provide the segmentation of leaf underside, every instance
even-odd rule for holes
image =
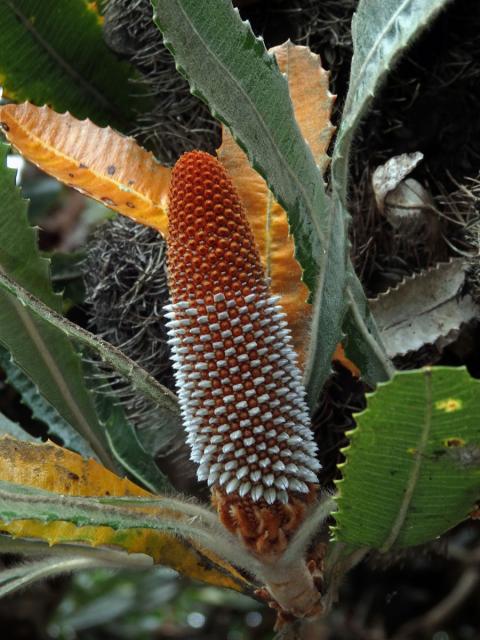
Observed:
[[[480,317],[480,309],[470,296],[461,294],[468,265],[465,260],[457,259],[447,263],[441,263],[421,273],[407,278],[396,287],[381,295],[376,299],[369,302],[389,356],[393,357],[417,350],[427,344],[438,344],[441,348],[456,338],[462,325]]]
[[[358,427],[350,433],[350,445],[344,451],[347,460],[341,467],[343,479],[337,482],[339,494],[335,534],[337,540],[354,547],[371,547],[384,551],[426,543],[434,539],[466,518],[473,509],[480,493],[480,381],[471,378],[465,369],[439,367],[399,373],[388,383],[380,385],[376,393],[369,395],[367,409],[357,416]]]
[[[0,122],[8,139],[25,158],[59,180],[120,213],[142,224],[152,227],[165,235],[167,227],[167,199],[171,170],[160,165],[151,153],[139,146],[134,139],[123,136],[109,127],[100,128],[88,120],[78,120],[68,113],[60,114],[45,106],[40,108],[28,103],[17,105],[11,104],[0,107]]]

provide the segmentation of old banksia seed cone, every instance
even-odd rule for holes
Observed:
[[[170,342],[173,352],[178,393],[193,460],[199,464],[197,477],[212,486],[212,499],[223,523],[229,530],[238,533],[252,550],[264,553],[282,551],[303,517],[306,507],[315,498],[318,464],[303,386],[285,317],[276,297],[271,296],[258,251],[241,202],[234,186],[222,165],[208,153],[196,151],[184,154],[174,167],[170,190],[168,256],[169,282],[172,304],[168,307]]]

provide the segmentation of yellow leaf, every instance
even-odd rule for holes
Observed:
[[[222,144],[218,151],[219,158],[230,174],[246,207],[247,215],[257,241],[267,274],[271,279],[272,292],[281,296],[281,303],[286,313],[293,338],[294,346],[302,365],[311,319],[311,305],[307,304],[308,289],[301,280],[302,270],[294,256],[294,244],[289,232],[286,213],[274,199],[262,177],[252,169],[245,154],[234,141],[228,130],[224,126]],[[303,134],[310,146],[321,171],[325,171],[329,160],[326,154],[334,129],[329,120],[334,97],[328,91],[328,74],[321,66],[319,57],[306,48],[288,42],[272,50],[282,71],[286,73],[296,118]]]
[[[59,114],[46,106],[39,108],[27,102],[18,105],[10,104],[0,107],[0,124],[7,138],[25,158],[64,183],[99,201],[122,214],[140,223],[165,233],[167,228],[167,201],[171,170],[160,165],[151,153],[139,146],[134,139],[123,136],[110,128],[100,128],[88,120],[77,120],[68,113]]]
[[[78,526],[66,521],[44,522],[36,520],[15,520],[8,522],[0,522],[0,529],[16,537],[37,538],[52,544],[71,542],[80,542],[93,546],[108,545],[117,546],[131,553],[143,553],[152,557],[156,563],[171,567],[183,574],[210,584],[249,593],[251,584],[237,572],[235,568],[214,554],[172,535],[151,529],[134,528],[118,530],[105,526]],[[21,441],[7,436],[0,439],[0,480],[71,496],[133,496],[146,497],[154,495],[125,478],[120,478],[95,461],[84,459],[77,454],[50,443],[39,445]],[[158,507],[155,512],[158,516]]]

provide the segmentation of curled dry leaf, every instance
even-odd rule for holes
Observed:
[[[442,263],[431,269],[407,278],[395,288],[383,293],[376,299],[369,302],[389,357],[393,357],[417,350],[426,344],[437,344],[442,348],[455,339],[459,329],[465,323],[480,317],[480,308],[469,295],[461,295],[468,265],[466,260],[460,259],[446,263]]]
[[[405,153],[391,158],[383,165],[377,167],[372,176],[372,182],[376,203],[380,212],[384,213],[391,224],[396,228],[402,227],[408,221],[408,232],[415,232],[425,220],[425,215],[432,206],[432,199],[430,193],[416,180],[406,177],[418,164],[424,157],[420,151],[412,153]]]
[[[281,296],[281,303],[286,313],[292,333],[295,348],[302,364],[311,318],[311,305],[307,303],[308,289],[301,280],[302,270],[294,256],[294,243],[289,231],[286,213],[274,199],[262,177],[251,167],[245,154],[235,142],[228,130],[224,126],[222,144],[218,151],[218,156],[235,183],[246,209],[247,215],[260,251],[267,276],[271,278],[271,291]],[[330,118],[334,97],[328,90],[329,73],[321,67],[320,58],[307,48],[288,42],[272,49],[281,70],[287,77],[296,118],[303,135],[309,144],[320,168],[324,172],[328,165],[329,159],[326,153],[334,130]]]
[[[0,124],[7,138],[25,158],[64,183],[101,202],[107,206],[136,221],[164,233],[167,226],[166,211],[170,170],[160,165],[151,153],[141,148],[134,139],[123,136],[109,127],[101,128],[95,125],[89,120],[77,120],[68,113],[59,114],[46,106],[39,108],[27,102],[18,105],[10,104],[0,107]]]
[[[379,210],[383,212],[385,208],[385,199],[388,194],[398,187],[398,186],[405,178],[419,163],[424,157],[421,152],[415,152],[413,153],[405,153],[391,158],[384,164],[376,168],[372,176],[372,184],[377,205]]]
[[[215,585],[242,591],[248,589],[248,583],[233,567],[213,554],[173,535],[152,529],[125,529],[117,530],[104,526],[77,526],[69,521],[10,520],[6,522],[0,521],[0,529],[16,537],[38,538],[52,544],[67,542],[79,542],[93,546],[106,545],[117,546],[131,553],[143,553],[152,557],[156,563],[168,566],[190,577]],[[7,436],[0,439],[0,481],[23,485],[68,496],[154,497],[154,496],[125,478],[120,478],[93,460],[86,460],[79,455],[50,443],[39,445],[20,441]]]

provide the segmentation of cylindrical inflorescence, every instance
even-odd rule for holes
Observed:
[[[168,255],[169,283],[172,303],[167,311],[178,393],[193,460],[199,464],[198,479],[208,481],[222,521],[230,530],[239,532],[248,545],[259,551],[280,551],[302,519],[306,506],[314,497],[319,466],[302,382],[285,317],[276,297],[271,296],[258,251],[239,197],[223,166],[210,154],[195,151],[184,154],[174,167],[170,189]]]

